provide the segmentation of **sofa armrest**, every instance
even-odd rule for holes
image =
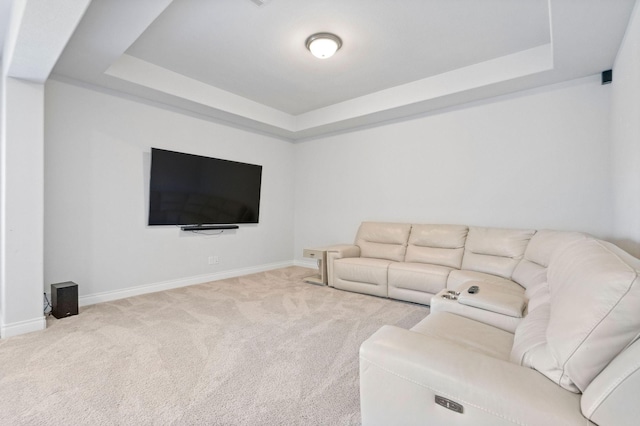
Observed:
[[[602,426],[616,425],[637,425],[640,417],[640,406],[637,400],[640,393],[640,340],[637,340],[611,361],[608,365],[589,385],[585,390],[581,402],[581,406],[584,412],[588,417]]]
[[[328,285],[334,288],[334,261],[341,258],[356,257],[360,257],[360,247],[355,245],[349,244],[343,244],[339,245],[335,245],[326,247],[327,255],[327,267]]]
[[[469,424],[478,425],[548,424],[581,425],[590,424],[580,412],[580,395],[566,391],[536,371],[509,362],[471,351],[439,339],[393,326],[384,326],[361,345],[360,352],[360,385],[362,425],[385,425],[392,424],[415,425],[423,424],[436,425]],[[435,403],[436,395],[462,405],[462,414]]]
[[[480,287],[480,291],[474,294],[471,294],[463,290],[458,299],[458,302],[464,305],[492,312],[498,314],[516,318],[522,318],[524,310],[526,306],[526,298],[522,295],[517,295]]]

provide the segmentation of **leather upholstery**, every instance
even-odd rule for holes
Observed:
[[[485,273],[465,270],[453,270],[449,275],[446,288],[453,290],[460,291],[468,288],[471,282],[479,283],[478,282],[489,284],[505,292],[519,295],[524,293],[524,288],[512,280]]]
[[[360,391],[362,422],[363,426],[390,425],[434,425],[438,426],[459,425],[489,426],[512,425],[574,425],[585,426],[591,424],[580,412],[580,396],[566,391],[535,371],[483,353],[463,347],[449,340],[391,326],[384,326],[363,343],[360,349]],[[462,405],[463,413],[454,412],[435,403],[435,395],[444,397]]]
[[[499,290],[497,291],[490,288],[484,287],[480,284],[478,293],[471,294],[466,291],[462,292],[458,300],[460,304],[499,314],[517,318],[522,318],[524,309],[526,305],[526,299],[522,296],[507,293]]]
[[[613,245],[593,239],[586,239],[574,242],[557,251],[549,267],[548,278],[548,290],[539,290],[531,298],[528,315],[517,328],[511,359],[537,370],[564,388],[573,392],[583,392],[590,383],[640,332],[640,286],[638,276],[640,262]]]
[[[535,231],[492,228],[470,227],[465,246],[462,269],[486,273],[510,279],[515,268],[524,254],[528,243]]]
[[[336,277],[333,283],[335,288],[346,290],[359,292],[383,297],[387,297],[387,271],[391,261],[383,259],[366,258],[360,257],[358,258],[348,258],[342,259],[334,265]]]
[[[360,352],[360,388],[363,425],[412,424],[448,425],[453,424],[494,425],[509,424],[616,425],[637,424],[640,413],[637,397],[640,389],[640,261],[611,244],[575,232],[511,230],[471,227],[464,241],[464,251],[460,267],[453,266],[463,230],[446,225],[413,225],[409,232],[403,261],[368,258],[354,249],[337,250],[335,260],[335,280],[341,288],[421,303],[431,303],[431,314],[409,331],[386,325],[362,344]],[[481,299],[461,295],[462,302],[441,298],[448,288],[464,292],[473,283],[480,287]],[[435,403],[436,394],[463,406],[463,413],[458,413]],[[443,237],[457,233],[458,239]],[[389,234],[400,235],[399,227]],[[464,305],[465,296],[473,303]],[[390,245],[402,245],[395,239]]]
[[[411,231],[406,254],[404,261],[411,263],[424,263],[449,267],[459,269],[461,266],[466,238],[468,231],[468,227],[459,225],[413,225]]]
[[[493,327],[487,327],[483,323],[467,318],[447,312],[432,312],[429,316],[410,329],[412,331],[440,339],[448,341],[463,348],[488,355],[503,360],[508,361],[513,343],[513,334]]]
[[[600,425],[616,425],[637,424],[640,418],[640,404],[638,404],[638,395],[640,395],[640,341],[636,340],[633,344],[614,359],[591,383],[584,392],[581,401],[581,408],[584,415]]]
[[[334,245],[326,248],[327,252],[327,265],[328,285],[334,288],[334,279],[335,275],[334,266],[337,259],[353,257],[360,257],[360,247],[353,245],[343,244],[341,245]]]
[[[531,310],[530,309],[527,315],[518,325],[515,331],[514,342],[510,358],[512,362],[528,367],[534,368],[534,364],[538,364],[541,362],[531,358],[536,354],[536,348],[543,347],[546,345],[546,334],[550,313],[550,307],[549,303],[544,303]],[[540,292],[537,297],[543,297]]]
[[[557,250],[575,241],[587,239],[587,235],[579,232],[571,232],[548,230],[540,230],[535,233],[528,244],[523,258],[516,267],[513,273],[513,280],[527,289],[531,287],[547,281],[546,276],[546,272],[549,265],[552,254]]]
[[[446,312],[474,320],[485,325],[490,325],[498,329],[513,333],[523,319],[511,316],[497,313],[493,311],[465,305],[455,300],[450,300],[441,297],[447,292],[443,290],[431,298],[431,312]],[[465,292],[475,282],[468,282],[465,287],[461,288],[461,292]],[[487,283],[481,283],[485,288],[491,285]],[[523,296],[513,295],[515,297],[523,299]],[[505,293],[509,296],[513,296],[510,293]]]
[[[397,299],[426,304],[430,304],[431,296],[445,287],[448,276],[452,268],[443,266],[419,263],[396,262],[389,265],[388,274],[388,296]]]
[[[362,257],[384,259],[400,262],[404,260],[411,224],[383,223],[363,222],[358,231],[356,239],[356,245],[360,247]]]
[[[575,242],[556,252],[549,267],[550,315],[547,331],[547,341],[549,352],[557,362],[555,371],[542,372],[567,389],[574,391],[584,391],[592,380],[599,374],[616,355],[632,342],[640,330],[640,279],[638,275],[640,260],[632,257],[614,245],[593,239]]]
[[[524,254],[528,242],[535,231],[477,227],[469,228],[463,225],[443,225],[364,222],[359,227],[354,245],[339,245],[327,251],[327,269],[329,286],[418,303],[429,304],[433,295],[445,288],[456,289],[462,287],[469,281],[482,281],[502,285],[505,291],[516,294],[522,294],[522,286],[511,280],[511,274]],[[390,260],[390,263],[375,263],[377,279],[366,278],[366,272],[349,258]],[[384,264],[388,267],[386,282],[382,283]],[[371,283],[378,287],[372,289]]]

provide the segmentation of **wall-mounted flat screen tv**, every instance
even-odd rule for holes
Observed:
[[[202,225],[258,223],[260,202],[262,166],[153,148],[151,153],[150,194],[148,225]]]

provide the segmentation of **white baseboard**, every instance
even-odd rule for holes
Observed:
[[[44,316],[28,320],[6,324],[0,325],[0,338],[6,338],[15,336],[36,331],[44,330],[46,327],[46,320]]]
[[[81,296],[79,298],[79,305],[84,306],[126,298],[150,293],[214,281],[245,275],[286,267],[293,266],[294,262],[290,261],[274,263],[208,274],[195,276],[139,286],[124,289]]]
[[[317,269],[318,268],[317,264],[317,260],[301,260],[298,259],[294,260],[294,265],[297,266],[313,269]]]

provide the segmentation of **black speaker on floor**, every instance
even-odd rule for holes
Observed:
[[[78,285],[72,282],[64,282],[62,283],[52,284],[51,289],[52,315],[56,318],[62,318],[78,314]]]

